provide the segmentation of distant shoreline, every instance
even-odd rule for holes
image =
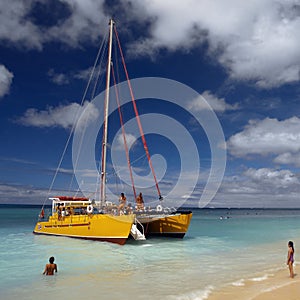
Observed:
[[[42,204],[0,204],[0,208],[41,208],[42,206]],[[48,204],[49,205],[44,205],[45,208],[50,208],[53,206]]]
[[[279,207],[273,208],[259,208],[261,207],[255,208],[239,208],[233,207],[235,208],[221,207],[216,208],[210,207],[201,208],[195,207],[180,207],[179,210],[192,210],[216,210],[214,211],[220,210],[233,211],[260,210],[264,211],[269,210],[275,210],[279,211],[284,210],[300,210],[300,208],[292,208],[294,207],[286,208],[277,208]],[[0,208],[39,208],[43,206],[42,204],[29,204],[9,203],[0,203]],[[49,208],[53,207],[52,206],[51,204],[46,204],[48,205],[44,205],[44,207]]]

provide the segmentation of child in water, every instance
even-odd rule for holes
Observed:
[[[289,267],[290,274],[290,278],[293,278],[294,276],[293,268],[294,256],[294,246],[292,241],[289,241],[288,244],[288,251],[287,260],[287,264]]]

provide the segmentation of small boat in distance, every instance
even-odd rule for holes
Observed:
[[[52,203],[52,207],[50,216],[46,218],[43,207],[33,232],[38,234],[69,237],[117,243],[123,245],[130,236],[137,240],[144,240],[148,237],[153,236],[174,237],[183,238],[188,229],[192,216],[192,211],[183,211],[173,208],[163,207],[163,201],[154,207],[149,206],[144,204],[135,206],[125,206],[121,208],[111,199],[107,200],[106,191],[107,172],[106,169],[107,158],[108,118],[109,94],[111,73],[114,74],[112,60],[112,42],[113,34],[115,34],[121,55],[124,68],[130,90],[131,88],[119,39],[115,26],[114,21],[110,20],[109,26],[108,47],[108,59],[107,66],[104,121],[104,126],[102,144],[100,202],[84,197],[58,196],[49,198]],[[135,101],[133,98],[132,101],[147,158],[153,175],[159,199],[162,200],[158,184],[151,161],[149,152],[140,122]],[[130,175],[132,176],[131,167],[128,153],[128,149],[125,149],[129,167]],[[125,145],[126,141],[122,120],[122,116],[120,115],[121,126]],[[134,203],[138,197],[137,197],[135,189],[133,184]]]

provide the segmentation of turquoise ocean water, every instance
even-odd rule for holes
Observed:
[[[44,297],[68,299],[206,299],[210,293],[223,286],[232,284],[237,285],[244,279],[262,280],[285,267],[288,240],[294,240],[297,265],[297,247],[300,243],[300,210],[247,210],[195,209],[192,221],[188,232],[184,239],[155,238],[138,242],[131,240],[122,246],[112,244],[59,237],[36,236],[32,232],[40,209],[32,207],[20,207],[0,206],[0,283],[1,299],[39,299]],[[42,272],[50,256],[54,256],[58,265],[58,273],[54,276],[43,276]]]

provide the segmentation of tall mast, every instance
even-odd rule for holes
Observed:
[[[106,81],[106,90],[105,94],[104,113],[104,125],[103,134],[102,155],[102,161],[101,186],[101,206],[103,206],[106,200],[106,167],[107,147],[108,125],[108,121],[109,99],[109,95],[110,81],[112,57],[112,39],[114,22],[111,18],[109,24],[109,35],[108,56],[107,68]]]

